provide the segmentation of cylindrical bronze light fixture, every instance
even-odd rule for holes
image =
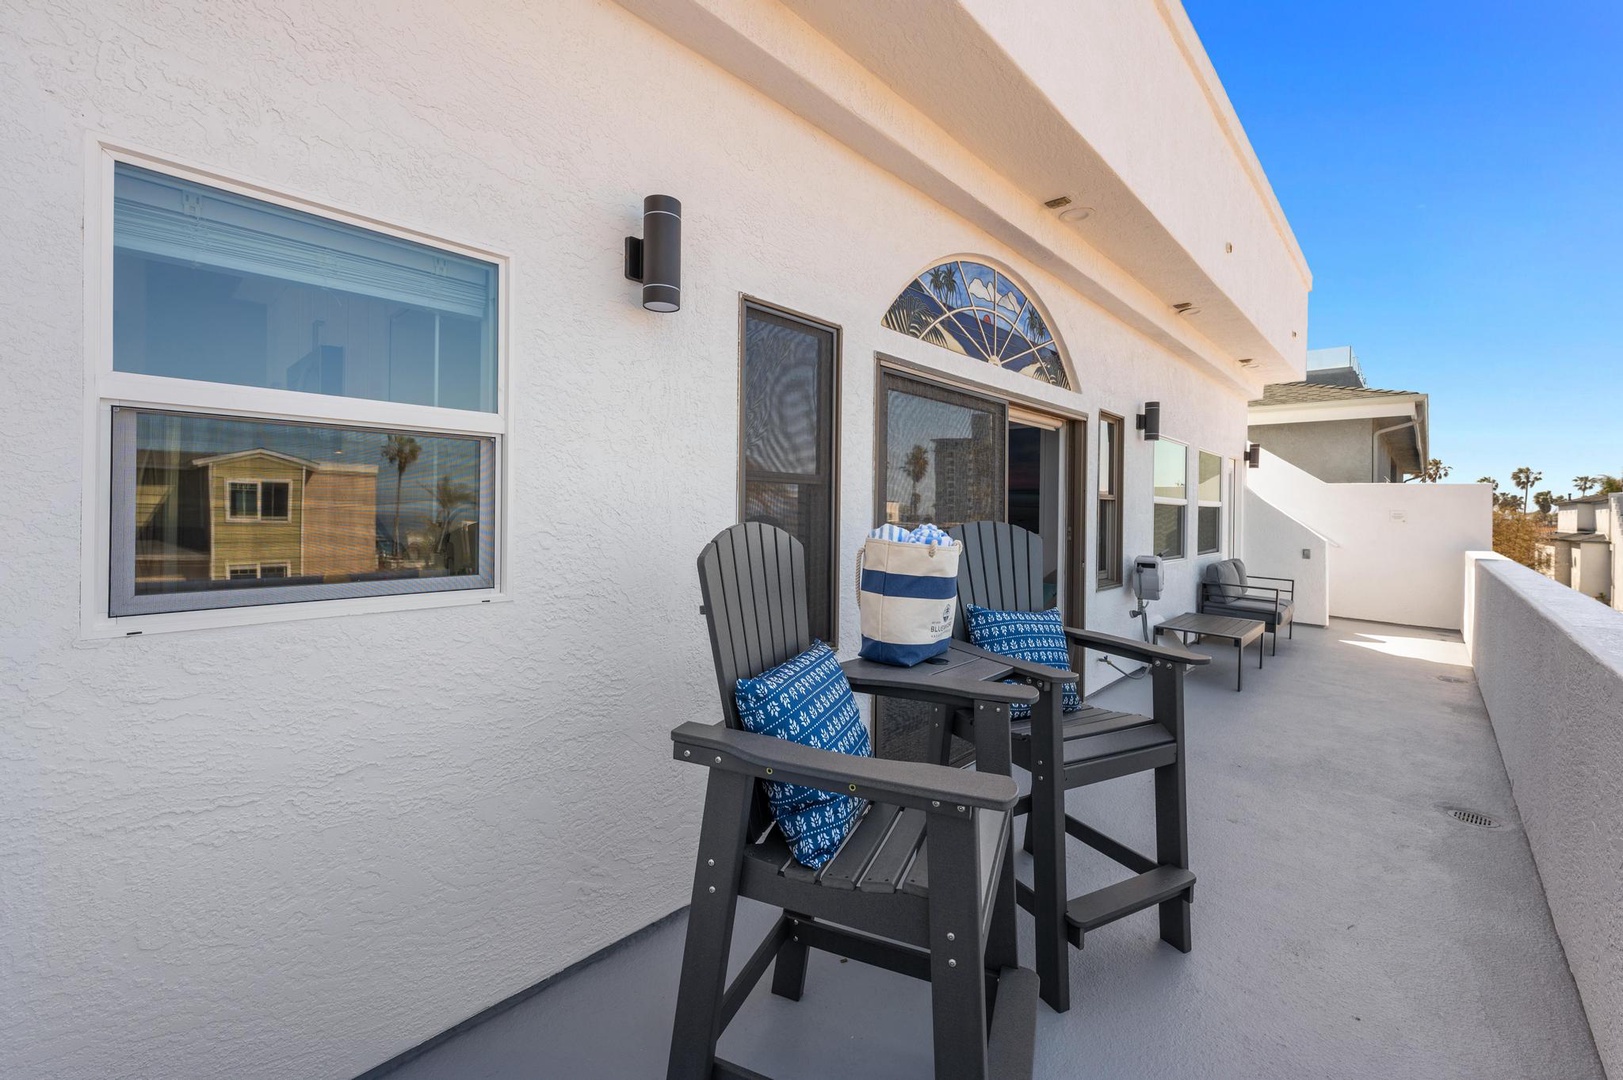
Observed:
[[[644,237],[626,237],[626,278],[642,283],[642,305],[649,310],[659,312],[674,312],[680,309],[681,224],[681,203],[676,198],[665,195],[649,195],[644,200]]]

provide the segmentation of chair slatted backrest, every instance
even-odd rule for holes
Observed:
[[[975,521],[956,526],[947,532],[963,545],[958,576],[958,606],[953,633],[955,638],[968,641],[969,637],[964,617],[964,606],[969,603],[992,609],[1030,611],[1038,610],[1044,596],[1042,539],[1021,527],[998,521]]]
[[[728,727],[741,730],[734,694],[737,680],[759,675],[809,648],[814,643],[809,631],[805,558],[802,544],[785,531],[769,525],[749,521],[723,530],[701,552],[698,563],[703,609],[708,622],[715,672],[725,721]],[[751,827],[751,835],[759,835],[772,820],[763,795],[758,787]]]

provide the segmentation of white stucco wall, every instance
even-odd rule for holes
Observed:
[[[350,1077],[684,904],[704,775],[668,760],[668,728],[716,712],[693,569],[697,549],[736,515],[739,294],[749,294],[843,326],[841,551],[852,552],[871,521],[876,351],[1130,421],[1145,399],[1161,400],[1164,433],[1197,448],[1234,455],[1244,445],[1246,392],[1193,369],[1001,243],[612,4],[367,3],[62,0],[7,9],[0,38],[0,242],[29,259],[0,300],[0,358],[7,384],[0,452],[11,463],[0,518],[8,549],[0,581],[0,923],[0,1076],[36,1079]],[[79,636],[86,156],[98,135],[361,214],[511,254],[511,603],[92,641]],[[975,251],[1011,265],[1043,296],[1076,364],[1078,391],[1068,395],[880,329],[880,315],[903,284],[937,256]],[[644,312],[621,274],[621,245],[649,192],[673,193],[685,203],[684,310],[672,316]],[[1149,445],[1128,432],[1124,551],[1147,550],[1151,533]],[[1135,634],[1129,589],[1093,598],[1090,625]],[[1194,559],[1168,564],[1167,610],[1194,606]],[[855,605],[842,598],[841,641],[856,641]]]
[[[1459,630],[1463,587],[1456,569],[1464,551],[1492,548],[1491,491],[1485,484],[1328,484],[1264,450],[1260,467],[1249,472],[1250,491],[1327,538],[1334,548],[1330,561],[1330,612],[1331,616]]]
[[[1487,707],[1553,919],[1608,1076],[1623,1076],[1623,905],[1617,900],[1623,888],[1623,735],[1623,616],[1516,563],[1485,553],[1473,553],[1466,558],[1468,641],[1478,684]]]
[[[1248,572],[1294,580],[1294,620],[1305,625],[1325,626],[1329,620],[1331,566],[1336,553],[1328,539],[1283,512],[1253,491],[1249,494],[1245,524],[1243,555]]]

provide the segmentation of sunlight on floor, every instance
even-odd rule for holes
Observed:
[[[1365,640],[1344,639],[1340,642],[1395,656],[1454,666],[1469,667],[1470,662],[1464,642],[1414,637],[1373,634],[1361,634],[1356,636]]]

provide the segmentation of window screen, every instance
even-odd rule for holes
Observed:
[[[111,615],[124,615],[492,586],[493,440],[119,408],[114,413]]]
[[[835,404],[837,334],[833,329],[747,303],[744,315],[743,381],[743,520],[769,523],[794,535],[804,547],[807,561],[808,617],[811,634],[825,642],[835,642],[834,593]]]

